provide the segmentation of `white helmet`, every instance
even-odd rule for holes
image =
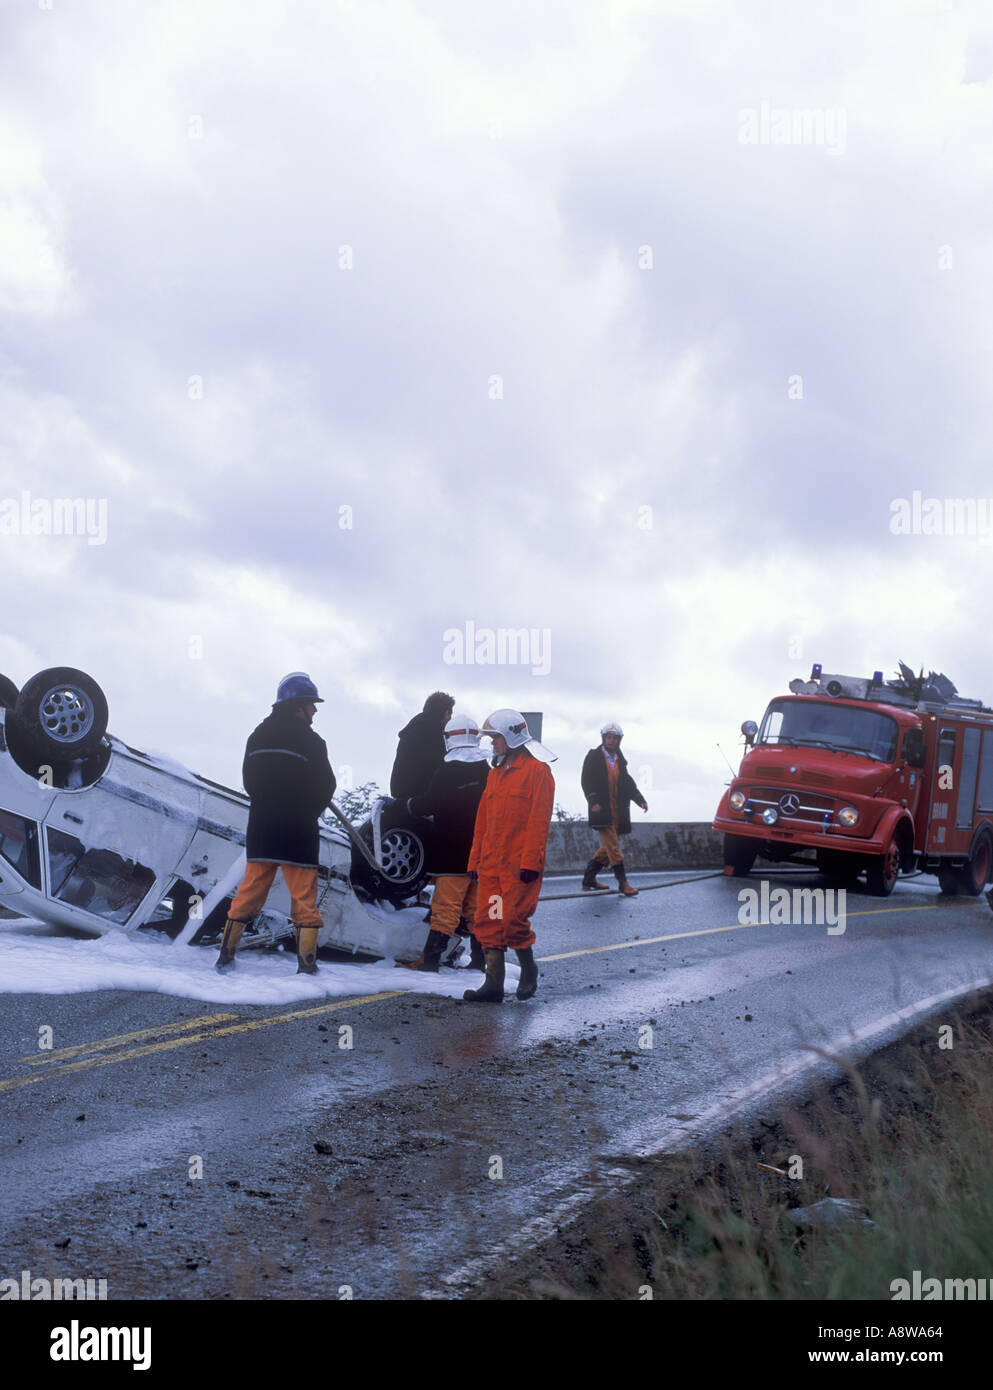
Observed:
[[[619,724],[615,722],[608,722],[601,728],[600,732],[602,737],[606,734],[611,733],[616,734],[619,739],[623,738],[623,730]]]
[[[532,737],[523,714],[516,710],[506,708],[495,711],[484,722],[480,732],[481,736],[503,735],[509,749],[515,749],[526,745],[529,752],[539,761],[549,763],[556,760],[556,756]]]
[[[485,760],[487,756],[486,751],[480,748],[480,732],[478,722],[469,715],[456,712],[446,724],[444,731],[446,750],[445,761],[475,762]]]

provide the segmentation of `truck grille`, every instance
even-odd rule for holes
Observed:
[[[801,789],[763,786],[749,790],[746,808],[760,815],[767,807],[775,807],[782,818],[822,824],[834,817],[834,799]],[[799,806],[788,809],[782,803],[789,797],[797,798]]]

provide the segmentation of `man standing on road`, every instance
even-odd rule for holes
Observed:
[[[475,934],[485,952],[485,982],[481,988],[464,992],[465,1001],[503,1003],[506,951],[513,947],[521,968],[517,999],[530,999],[537,990],[538,970],[533,954],[535,935],[529,924],[539,897],[554,799],[554,780],[548,765],[555,757],[531,736],[522,713],[503,708],[488,716],[480,733],[491,738],[494,758],[476,818],[475,830],[468,863],[470,874],[478,878]]]
[[[447,751],[425,794],[407,800],[407,811],[413,818],[433,817],[433,826],[427,867],[435,882],[431,908],[431,927],[420,959],[406,968],[437,973],[442,955],[463,916],[471,930],[474,925],[477,887],[469,875],[467,866],[479,803],[488,779],[487,753],[480,747],[480,727],[473,717],[456,713],[445,726],[444,734]],[[476,937],[472,938],[473,964],[481,970],[485,965]]]
[[[248,738],[243,766],[243,784],[251,799],[246,841],[247,870],[231,906],[215,968],[222,972],[233,967],[236,948],[246,926],[263,907],[279,867],[290,892],[297,945],[298,973],[316,974],[317,936],[323,922],[317,907],[317,879],[319,840],[318,818],[334,795],[336,784],[324,741],[310,727],[321,698],[306,672],[293,672],[280,682],[272,712]]]
[[[438,690],[427,697],[421,713],[414,716],[400,732],[390,783],[390,793],[396,799],[403,800],[424,794],[437,767],[444,760],[446,749],[443,729],[454,711],[454,697]]]
[[[583,765],[581,783],[589,805],[589,826],[599,830],[601,845],[586,867],[582,884],[584,890],[605,889],[596,879],[598,869],[610,864],[618,883],[619,892],[626,896],[634,896],[639,891],[627,881],[619,836],[631,832],[630,802],[634,800],[647,814],[648,806],[627,769],[627,761],[619,749],[623,731],[617,723],[609,722],[601,730],[601,746],[588,752]]]

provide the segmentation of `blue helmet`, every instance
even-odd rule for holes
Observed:
[[[292,672],[282,679],[279,684],[275,704],[298,700],[303,700],[319,703],[324,702],[318,694],[317,687],[305,672]]]

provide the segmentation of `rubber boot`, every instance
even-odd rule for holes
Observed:
[[[463,997],[464,1001],[502,1003],[504,995],[505,968],[504,951],[499,949],[485,949],[485,981],[482,987],[476,990],[465,990]]]
[[[470,936],[470,955],[469,968],[475,969],[479,971],[485,971],[485,960],[483,948],[474,934]]]
[[[319,928],[313,927],[296,927],[296,939],[298,966],[297,973],[301,973],[313,975],[319,973],[316,962],[317,942]]]
[[[587,891],[594,890],[606,890],[608,885],[598,882],[596,878],[596,874],[601,866],[597,860],[593,857],[589,862],[585,869],[582,884],[582,889]]]
[[[444,933],[432,929],[429,933],[424,947],[418,959],[412,962],[397,962],[398,967],[433,973],[439,973],[441,956],[449,942],[450,938]]]
[[[638,890],[631,885],[627,879],[623,862],[621,862],[613,866],[613,870],[619,886],[619,892],[625,896],[634,896],[638,894]]]
[[[219,955],[215,964],[215,968],[218,972],[222,973],[233,968],[235,964],[235,953],[239,942],[247,924],[233,919],[227,919],[221,941]]]
[[[520,1000],[530,999],[536,993],[538,982],[538,968],[533,955],[533,947],[522,949],[517,949],[515,953],[521,968],[520,978],[516,991],[516,997]]]

